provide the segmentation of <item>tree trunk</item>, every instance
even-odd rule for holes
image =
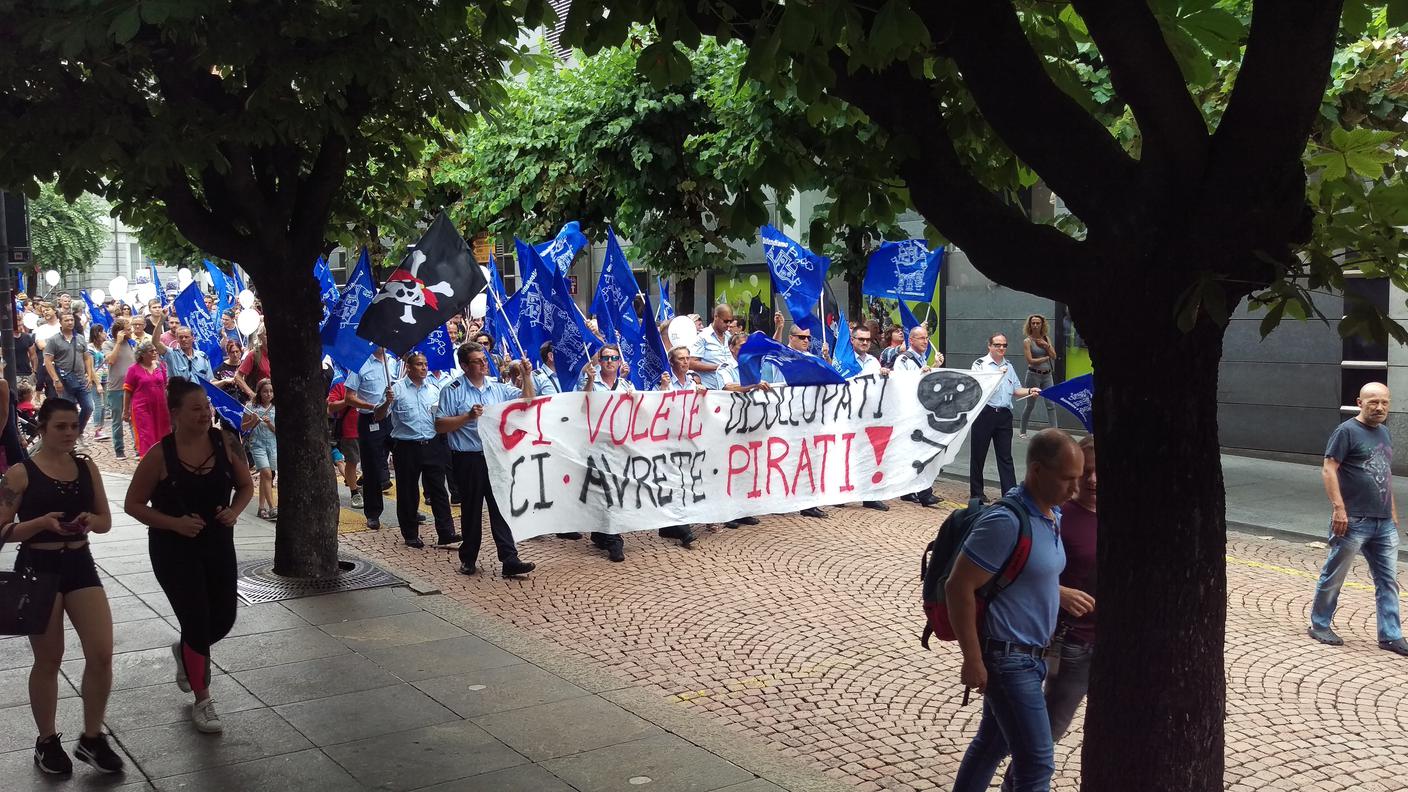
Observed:
[[[260,266],[252,261],[248,269],[257,287],[268,332],[277,417],[277,439],[279,458],[279,509],[275,549],[275,573],[291,577],[310,578],[333,577],[338,571],[338,490],[331,458],[326,401],[327,389],[321,367],[322,351],[319,329],[322,304],[309,262],[271,259]]]
[[[1204,319],[1187,335],[1175,327],[1173,296],[1182,290],[1162,283],[1143,287],[1122,284],[1120,301],[1099,298],[1103,290],[1092,288],[1083,292],[1096,297],[1071,310],[1090,347],[1096,373],[1094,416],[1099,480],[1098,633],[1084,732],[1082,775],[1084,792],[1216,792],[1223,788],[1225,691],[1223,652],[1226,602],[1224,493],[1217,427],[1217,380],[1223,329]]]

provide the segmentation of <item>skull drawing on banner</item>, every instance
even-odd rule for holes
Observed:
[[[977,407],[982,396],[982,388],[977,380],[966,373],[950,370],[938,370],[925,375],[919,382],[917,394],[921,404],[929,413],[926,417],[929,427],[940,436],[936,439],[930,437],[922,430],[916,429],[911,436],[912,440],[935,447],[938,451],[926,459],[913,461],[914,468],[920,472],[949,448],[949,440],[967,424],[968,413]]]
[[[417,249],[411,255],[409,272],[400,268],[390,276],[382,292],[372,299],[373,304],[386,299],[393,299],[405,307],[400,321],[409,324],[416,324],[415,309],[428,307],[433,311],[438,309],[438,295],[453,296],[455,292],[448,282],[442,281],[436,284],[428,286],[419,278],[419,270],[426,260],[425,254]]]

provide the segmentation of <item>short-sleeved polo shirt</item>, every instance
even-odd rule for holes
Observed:
[[[443,417],[454,417],[468,414],[473,406],[482,404],[487,406],[523,397],[522,390],[509,384],[486,379],[482,388],[474,386],[466,376],[461,376],[442,389],[439,395],[439,414]],[[452,451],[463,452],[482,452],[483,448],[476,419],[447,434],[448,443]]]
[[[1015,390],[1021,388],[1022,384],[1010,362],[1006,360],[1001,364],[996,363],[990,356],[985,356],[975,361],[971,369],[975,371],[998,372],[1004,375],[987,402],[987,406],[1002,409],[1011,409],[1013,401]]]
[[[1025,566],[1012,584],[988,604],[981,634],[985,637],[1031,646],[1046,646],[1054,632],[1059,611],[1059,578],[1067,560],[1060,535],[1060,509],[1053,508],[1054,519],[1048,519],[1036,506],[1022,484],[1006,493],[1023,504],[1029,516],[1032,534],[1032,549]],[[1004,506],[993,507],[978,519],[964,542],[962,551],[974,564],[993,574],[997,573],[1016,545],[1019,533],[1019,518]]]

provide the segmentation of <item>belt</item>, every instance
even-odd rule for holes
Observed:
[[[984,406],[984,410],[988,410],[996,412],[1005,411],[1011,412],[1011,407],[997,407],[989,405]]]
[[[1050,373],[1050,369],[1029,369],[1030,373],[1042,374],[1046,374]]]
[[[434,442],[436,438],[426,439],[413,439],[399,438],[391,437],[392,440],[398,443],[405,443],[421,445],[428,445]]]
[[[1016,654],[1023,654],[1038,658],[1043,657],[1047,647],[1026,645],[986,638],[982,638],[982,649],[983,653]]]

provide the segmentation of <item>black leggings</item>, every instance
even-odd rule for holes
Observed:
[[[148,536],[153,571],[172,607],[181,629],[182,661],[193,690],[198,693],[209,687],[209,660],[212,645],[226,636],[233,627],[236,616],[236,559],[231,528],[209,524],[196,538],[187,538],[169,531],[152,530]]]

